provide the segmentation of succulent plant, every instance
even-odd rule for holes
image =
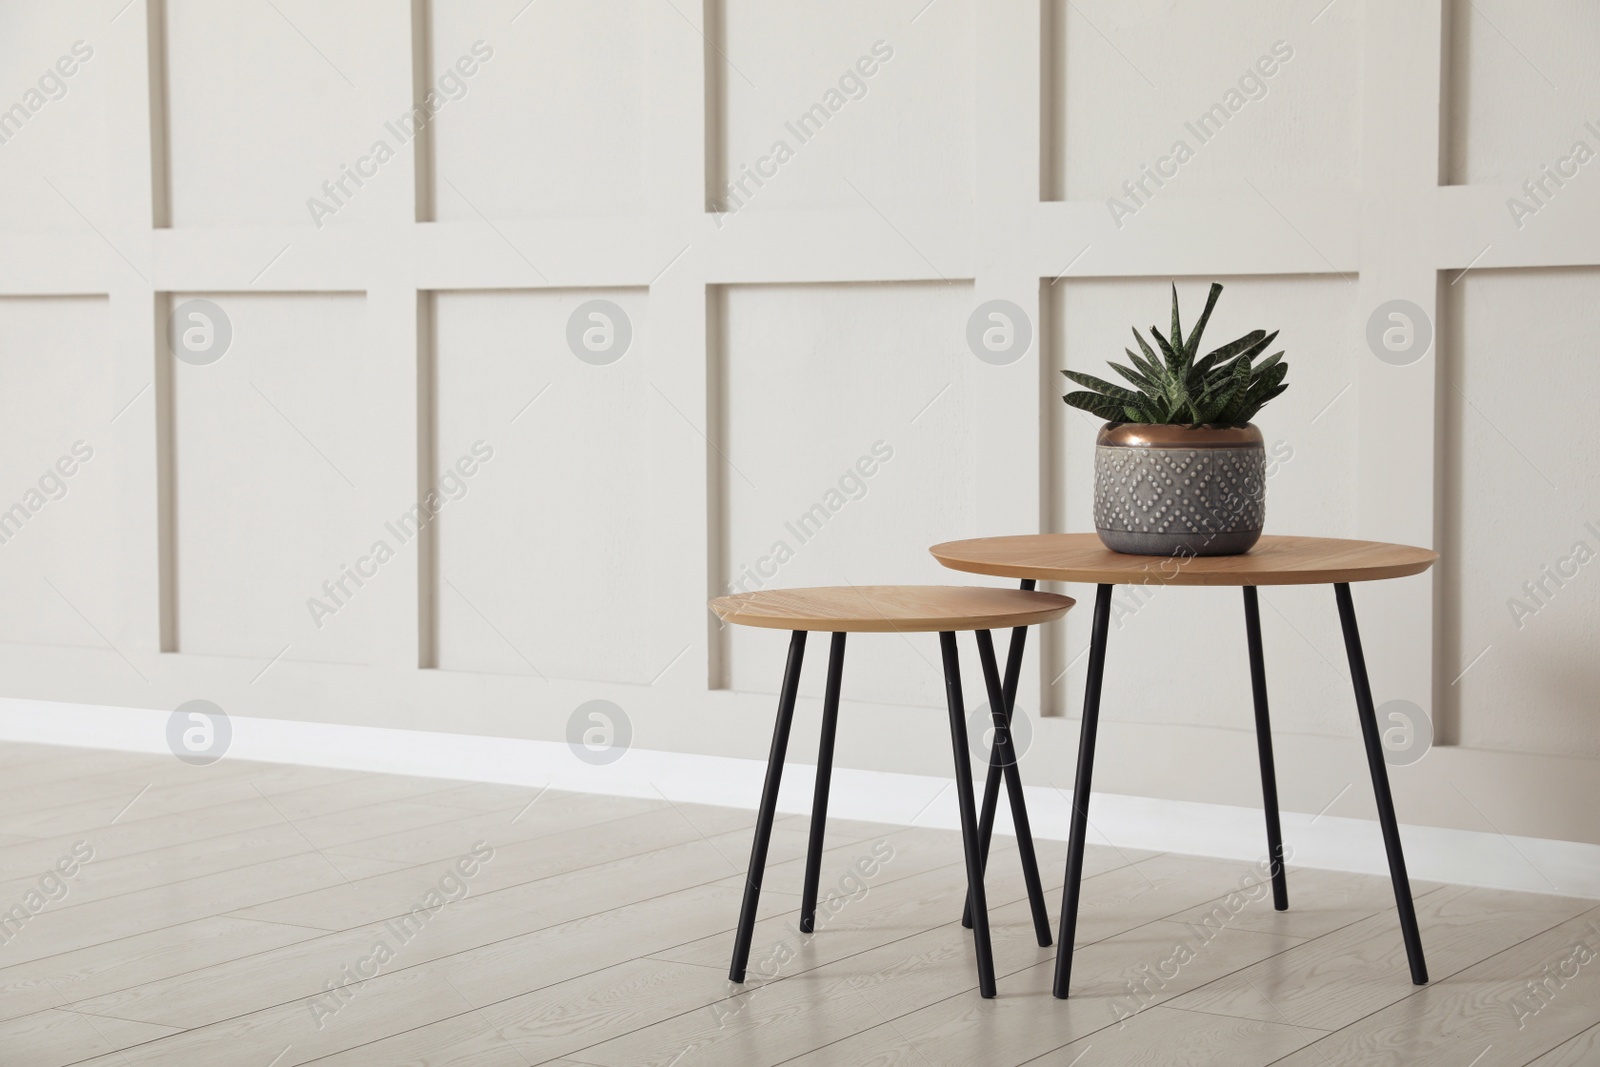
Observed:
[[[1171,335],[1165,339],[1154,325],[1149,329],[1160,351],[1159,357],[1134,327],[1133,333],[1143,356],[1125,349],[1133,367],[1108,364],[1135,388],[1130,389],[1090,375],[1063,369],[1066,378],[1090,390],[1067,392],[1064,402],[1110,422],[1239,426],[1247,424],[1266,403],[1284,391],[1287,368],[1280,351],[1257,363],[1252,363],[1279,335],[1257,329],[1197,359],[1201,335],[1224,286],[1212,283],[1205,308],[1187,339],[1182,336],[1177,291],[1173,285]]]

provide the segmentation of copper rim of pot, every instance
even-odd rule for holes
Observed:
[[[1215,449],[1264,447],[1264,437],[1253,423],[1242,426],[1118,423],[1107,423],[1098,432],[1096,444],[1117,447]]]

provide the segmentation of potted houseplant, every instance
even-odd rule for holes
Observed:
[[[1108,421],[1096,437],[1094,519],[1101,542],[1116,552],[1153,555],[1226,555],[1247,552],[1259,538],[1264,520],[1265,463],[1262,433],[1250,421],[1263,406],[1287,388],[1281,351],[1255,362],[1279,334],[1256,330],[1199,357],[1201,335],[1224,286],[1212,283],[1204,310],[1186,339],[1181,332],[1177,292],[1174,284],[1170,338],[1150,327],[1159,355],[1134,328],[1141,355],[1125,349],[1133,366],[1110,364],[1132,388],[1066,369],[1061,373],[1087,390],[1066,393],[1064,402]]]

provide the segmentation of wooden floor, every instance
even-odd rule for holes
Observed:
[[[1328,1064],[1574,1065],[1600,1063],[1600,907],[1593,901],[1429,884],[1415,887],[1433,985],[1411,986],[1386,879],[1291,868],[1289,913],[1274,913],[1246,863],[1090,847],[1071,1000],[1049,997],[1053,952],[1034,943],[1013,845],[998,838],[989,880],[1000,997],[978,998],[970,937],[957,923],[965,882],[955,833],[839,822],[831,826],[817,933],[796,931],[806,821],[788,816],[776,828],[747,987],[725,980],[753,812],[508,787],[235,762],[197,769],[171,758],[0,744],[0,1063],[7,1067],[85,1063],[135,1067],[454,1065],[761,1065]],[[1064,845],[1040,842],[1052,913],[1058,906]]]

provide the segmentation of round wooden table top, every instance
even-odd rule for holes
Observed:
[[[1400,577],[1424,572],[1440,557],[1433,550],[1389,543],[1314,537],[1266,535],[1246,554],[1225,556],[1149,556],[1117,553],[1106,548],[1095,533],[1002,536],[947,542],[930,547],[930,552],[942,565],[960,571],[1006,577],[1097,584],[1165,584],[1185,586],[1257,586],[1344,583]]]
[[[710,602],[711,609],[727,623],[777,629],[836,632],[929,632],[1011,628],[1050,621],[1063,616],[1075,603],[1072,598],[1055,594],[988,587],[931,586],[849,586],[764,590],[719,597]]]

